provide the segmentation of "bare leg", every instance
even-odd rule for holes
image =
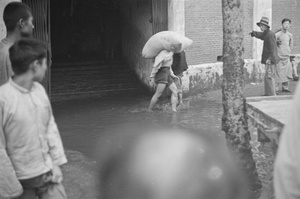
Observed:
[[[160,83],[158,84],[157,84],[155,93],[152,98],[150,102],[150,104],[148,108],[148,111],[152,111],[152,109],[158,100],[158,99],[162,94],[165,88],[166,88],[166,84],[162,84]]]
[[[174,82],[170,85],[169,84],[169,89],[170,89],[172,93],[171,97],[172,111],[176,112],[176,110],[178,99],[178,93],[177,88]]]

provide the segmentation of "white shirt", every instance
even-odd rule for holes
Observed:
[[[158,70],[162,67],[170,67],[170,72],[173,74],[172,68],[171,68],[173,61],[173,57],[174,53],[166,50],[162,50],[155,58],[155,60],[153,66],[152,73],[151,71],[150,77],[155,77],[156,74]]]
[[[67,162],[59,132],[52,113],[50,102],[43,86],[35,81],[31,90],[28,90],[15,84],[11,78],[9,82],[0,87],[0,140],[0,152],[3,153],[6,151],[9,160],[1,160],[0,167],[2,163],[10,160],[12,164],[18,179],[28,179],[45,173],[52,169],[53,165],[61,165]]]

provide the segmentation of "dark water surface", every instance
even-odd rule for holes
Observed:
[[[145,126],[152,124],[171,124],[199,129],[199,133],[208,133],[216,139],[216,144],[220,144],[220,140],[225,145],[225,137],[221,130],[221,119],[223,111],[222,104],[201,99],[195,100],[191,100],[188,108],[187,106],[180,110],[175,114],[171,112],[169,107],[160,105],[158,109],[151,113],[145,111],[151,97],[137,94],[139,95],[133,96],[119,96],[111,98],[77,100],[57,102],[53,102],[53,107],[54,115],[62,137],[65,148],[74,151],[78,151],[92,159],[97,159],[97,145],[101,139],[106,139],[108,135],[116,131],[122,131],[125,125],[129,128],[136,125]],[[273,163],[273,158],[270,151],[267,147],[263,147],[257,140],[257,133],[251,128],[252,143],[254,155],[258,168],[259,175],[263,181],[267,181],[268,169]]]
[[[113,98],[78,100],[59,102],[53,102],[53,112],[61,134],[65,148],[68,149],[81,152],[91,158],[95,158],[95,150],[97,142],[101,139],[105,139],[108,133],[112,133],[117,130],[121,131],[124,126],[129,128],[136,125],[165,124],[170,124],[177,125],[199,129],[205,133],[210,133],[217,139],[224,139],[224,136],[220,129],[221,123],[222,108],[221,105],[213,102],[203,101],[189,102],[189,108],[185,107],[176,113],[172,113],[169,109],[165,110],[160,107],[150,113],[146,111],[150,98],[149,96],[138,95],[140,96],[120,96]]]

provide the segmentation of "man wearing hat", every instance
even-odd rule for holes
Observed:
[[[275,79],[276,71],[275,73],[277,63],[279,62],[279,59],[277,51],[277,45],[276,40],[275,33],[270,30],[269,21],[270,20],[266,17],[262,17],[261,20],[257,24],[260,28],[262,32],[253,31],[249,34],[253,37],[253,36],[264,41],[262,54],[261,63],[266,65],[265,75],[264,79],[265,89],[265,95],[267,96],[271,96],[276,95],[275,83]]]

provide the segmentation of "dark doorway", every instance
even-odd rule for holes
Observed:
[[[35,0],[23,0],[22,2],[26,4],[31,8],[34,20],[34,23],[35,27],[33,33],[33,37],[42,41],[49,45],[49,49],[47,57],[48,57],[48,64],[49,66],[44,79],[42,83],[44,86],[49,96],[50,96],[51,92],[51,50],[50,29],[50,0],[37,1]]]
[[[153,34],[157,33],[158,32],[168,30],[168,1],[166,0],[152,0],[152,18],[153,20],[152,24]]]
[[[121,30],[119,21],[119,0],[51,0],[50,8],[51,6],[51,38],[54,67],[58,63],[91,62],[99,61],[118,60],[122,59],[121,52]]]

